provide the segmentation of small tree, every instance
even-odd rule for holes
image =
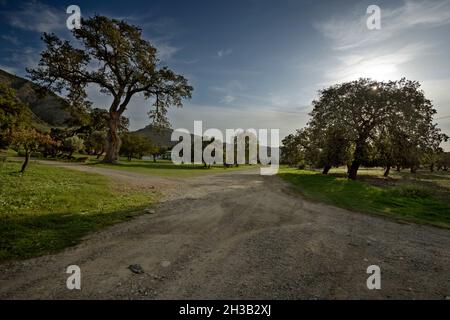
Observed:
[[[282,141],[282,147],[280,148],[281,158],[281,162],[290,166],[297,166],[304,161],[304,154],[301,149],[297,138],[298,136],[294,134],[287,135]]]
[[[154,146],[148,138],[143,135],[135,133],[126,133],[122,135],[122,143],[120,151],[120,154],[126,156],[129,162],[134,157],[141,158],[146,154],[150,154],[153,152]]]
[[[77,136],[72,136],[74,137],[69,137],[63,140],[62,145],[62,149],[66,152],[68,153],[68,158],[72,158],[73,153],[77,152],[83,149],[84,147],[84,140]]]
[[[97,159],[98,158],[103,154],[106,147],[106,132],[100,131],[95,131],[90,134],[86,138],[84,143],[86,150],[89,154],[92,154],[97,155]]]
[[[441,170],[448,171],[448,169],[450,166],[450,152],[445,152],[440,154],[439,159],[437,163],[437,170]]]
[[[34,129],[21,129],[13,132],[13,145],[17,150],[22,149],[25,153],[25,159],[21,169],[19,173],[24,173],[29,163],[30,158],[32,153],[38,150],[41,145],[47,144],[51,144],[52,142],[51,138],[47,134],[43,134],[39,132]]]
[[[167,148],[159,145],[154,145],[152,149],[151,154],[153,158],[153,162],[156,162],[156,158],[159,156],[163,155],[167,150]]]
[[[27,108],[24,104],[20,102],[16,95],[16,92],[5,84],[0,83],[0,148],[4,148],[10,145],[12,141],[13,136],[13,132],[25,123],[29,122],[30,118],[30,113]]]

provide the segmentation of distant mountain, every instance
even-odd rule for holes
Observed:
[[[30,81],[20,77],[11,74],[5,71],[0,69],[0,83],[4,83],[15,89],[18,97],[22,102],[28,105],[33,114],[33,122],[40,126],[50,126],[57,127],[64,126],[65,121],[70,118],[69,108],[67,103],[64,99],[53,93],[49,92],[43,97],[37,93],[39,87]]]
[[[141,134],[147,137],[154,143],[162,147],[170,148],[174,146],[174,145],[178,143],[176,142],[171,141],[171,135],[173,131],[172,129],[154,127],[153,125],[149,125],[144,128],[136,131],[134,132],[140,134]]]

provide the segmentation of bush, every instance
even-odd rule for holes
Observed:
[[[63,140],[62,145],[62,150],[68,153],[68,157],[71,158],[73,153],[75,153],[79,151],[84,148],[84,140],[77,136],[72,136],[74,137],[69,137]]]

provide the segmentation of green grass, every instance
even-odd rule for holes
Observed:
[[[450,228],[450,175],[441,173],[430,174],[420,173],[413,175],[406,173],[395,173],[393,178],[385,179],[381,177],[383,171],[377,170],[361,170],[360,175],[361,181],[351,181],[344,177],[342,169],[337,170],[326,176],[314,171],[301,170],[288,168],[282,168],[279,174],[282,178],[294,184],[301,194],[307,198],[355,211],[393,217],[402,220],[430,224],[442,227]]]
[[[110,182],[107,177],[32,163],[25,174],[21,177],[17,172],[21,166],[20,162],[6,162],[0,164],[0,261],[25,258],[51,253],[77,243],[84,236],[93,231],[109,225],[129,219],[141,213],[142,209],[152,204],[156,199],[156,194],[143,192],[119,191],[110,186]]]
[[[233,170],[243,170],[256,167],[257,166],[242,165],[235,167],[226,168],[223,166],[211,166],[210,168],[206,168],[202,165],[191,164],[176,165],[168,160],[158,160],[156,163],[151,160],[139,160],[133,159],[131,162],[124,159],[121,159],[118,164],[112,165],[102,163],[96,160],[91,160],[89,164],[95,166],[112,169],[147,174],[156,175],[166,177],[190,177],[202,175],[227,172]]]
[[[17,152],[11,149],[5,149],[7,150],[0,149],[0,156],[13,157],[17,156]]]

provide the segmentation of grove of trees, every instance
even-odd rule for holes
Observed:
[[[126,156],[129,162],[133,157],[140,159],[145,155],[152,155],[158,152],[159,150],[158,146],[154,145],[148,138],[143,135],[135,133],[124,133],[121,138],[122,142],[120,151],[120,155]]]
[[[313,109],[310,114],[311,118],[306,127],[286,137],[282,143],[282,161],[290,165],[302,167],[306,165],[323,169],[323,173],[327,174],[332,167],[347,165],[349,179],[356,179],[360,166],[381,166],[385,168],[385,176],[388,176],[392,166],[397,169],[408,168],[413,172],[422,164],[428,164],[431,170],[435,168],[449,168],[445,161],[448,157],[440,147],[441,143],[448,140],[448,136],[442,133],[432,119],[436,112],[431,102],[426,98],[417,81],[405,80],[381,82],[369,79],[358,79],[360,80],[335,85],[320,91],[318,100],[313,101]]]

